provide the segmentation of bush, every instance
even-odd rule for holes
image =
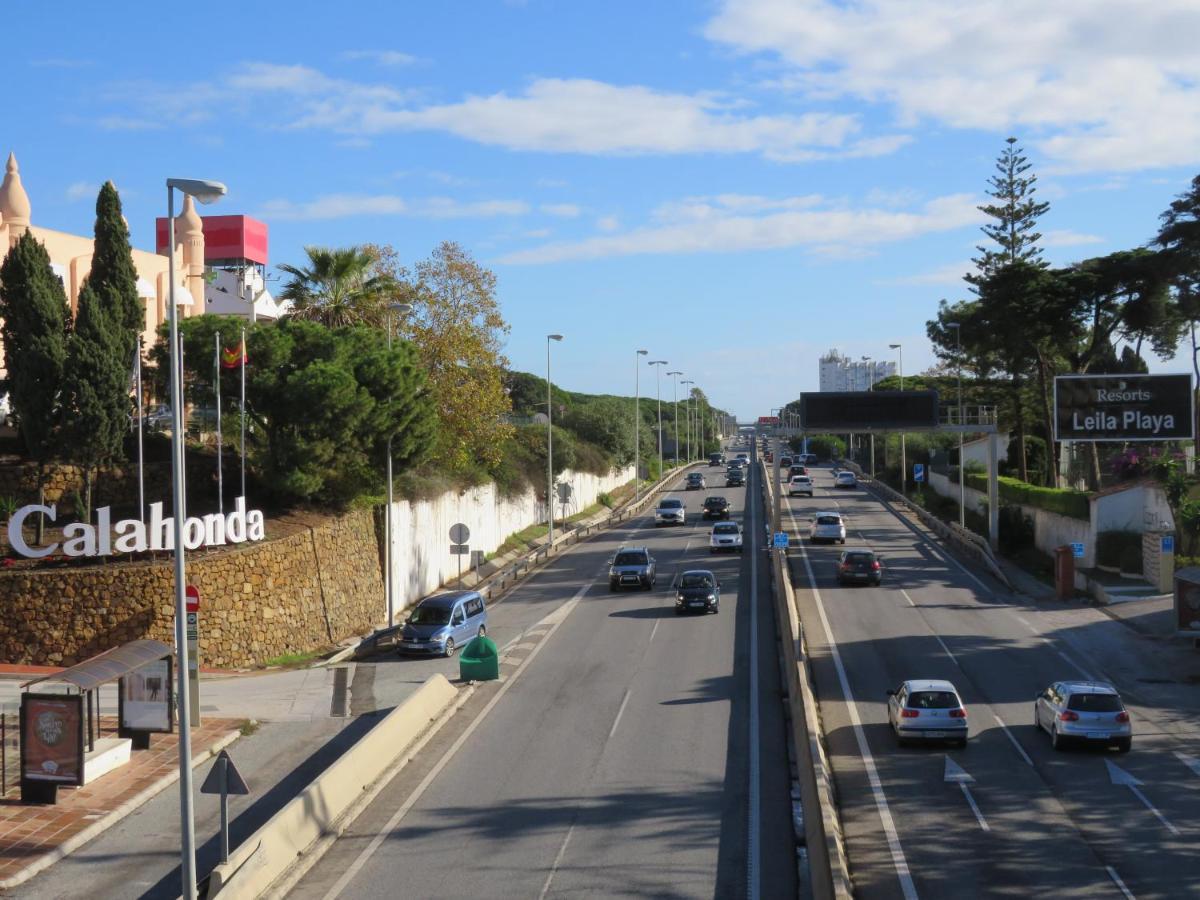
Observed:
[[[1030,506],[1086,521],[1090,520],[1090,494],[1072,489],[1058,489],[1032,485],[1011,477],[999,476],[999,498],[1009,504]],[[987,493],[987,477],[968,473],[965,480],[968,486]]]
[[[1143,566],[1142,547],[1140,542],[1135,546],[1130,546],[1125,548],[1120,555],[1119,568],[1122,573],[1141,575],[1143,571]]]
[[[598,502],[606,508],[612,509],[614,505],[614,499],[609,492],[600,492],[597,497]]]
[[[1123,560],[1127,551],[1134,550],[1138,556],[1137,571],[1141,571],[1141,559],[1142,537],[1141,533],[1131,531],[1111,530],[1097,533],[1096,546],[1096,560],[1099,565],[1114,568],[1123,568]]]

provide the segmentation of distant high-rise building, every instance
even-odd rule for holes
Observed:
[[[865,359],[858,361],[852,361],[847,357],[841,355],[835,348],[819,359],[819,385],[822,392],[866,391],[881,380],[896,374],[895,362]]]

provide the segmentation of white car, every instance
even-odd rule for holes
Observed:
[[[791,478],[788,488],[788,497],[800,494],[806,494],[810,497],[814,497],[812,477],[806,475],[798,475]]]
[[[834,486],[838,488],[857,488],[857,479],[853,472],[846,470],[838,471],[835,477]]]
[[[677,524],[686,525],[686,507],[682,500],[675,498],[664,498],[658,505],[655,511],[655,526]]]
[[[839,512],[823,511],[814,515],[810,529],[810,543],[831,542],[838,542],[845,545],[846,537],[846,530],[844,521]]]
[[[743,552],[743,539],[741,526],[735,522],[720,522],[714,525],[710,537],[710,552],[715,553],[726,551],[731,552]]]

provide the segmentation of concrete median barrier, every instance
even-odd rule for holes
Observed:
[[[343,815],[395,761],[455,701],[458,691],[443,675],[435,674],[407,699],[385,716],[380,722],[231,854],[228,862],[217,867],[210,876],[207,897],[228,900],[249,900],[267,893],[273,883],[283,876],[319,839],[341,830]]]

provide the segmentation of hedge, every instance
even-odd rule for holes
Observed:
[[[1090,521],[1090,494],[1072,489],[1059,489],[1032,485],[1015,478],[1004,476],[998,476],[999,498],[1006,503],[1039,508],[1051,512],[1086,521]],[[965,481],[969,487],[987,493],[987,477],[967,472]]]

